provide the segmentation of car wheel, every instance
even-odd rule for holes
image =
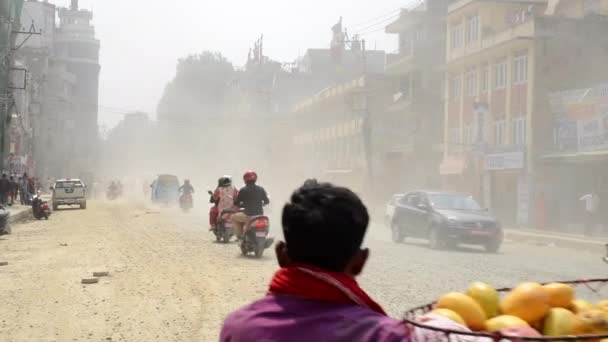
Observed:
[[[499,250],[501,246],[501,241],[496,240],[492,240],[485,243],[484,247],[487,253],[497,253]]]
[[[80,209],[84,210],[85,209],[87,208],[87,203],[85,202],[80,205]]]
[[[432,227],[429,232],[429,244],[430,248],[437,250],[444,249],[446,244],[445,243],[445,239],[441,235],[441,234],[440,230],[436,227]]]
[[[405,237],[403,233],[403,231],[397,222],[393,221],[391,224],[391,237],[393,242],[398,243],[402,243]]]
[[[57,211],[58,209],[58,205],[54,203],[53,202],[52,209],[53,207],[53,211]]]

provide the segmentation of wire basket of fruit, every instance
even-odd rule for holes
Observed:
[[[587,341],[608,342],[608,300],[602,300],[602,289],[608,290],[608,279],[589,279],[541,284],[537,283],[523,283],[513,288],[496,289],[485,283],[479,282],[473,283],[465,293],[452,292],[443,296],[433,303],[411,309],[405,313],[405,324],[412,328],[419,340],[444,342],[543,341]]]

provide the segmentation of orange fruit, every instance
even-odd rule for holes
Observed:
[[[493,287],[488,284],[481,282],[474,282],[469,288],[466,293],[469,296],[477,301],[485,312],[487,319],[492,318],[498,315],[499,300],[500,301],[498,293]]]
[[[549,297],[543,286],[537,283],[522,283],[515,288],[509,293],[507,295],[500,304],[501,312],[506,315],[510,315],[518,317],[531,324],[542,320],[549,310]]]
[[[496,332],[505,329],[510,328],[529,327],[529,324],[520,318],[515,316],[502,315],[490,319],[486,321],[486,330],[490,332]]]
[[[453,321],[462,325],[466,326],[466,324],[463,318],[457,313],[452,310],[443,308],[437,308],[432,311],[432,313],[445,317]]]
[[[439,299],[436,305],[436,308],[443,309],[450,309],[459,315],[470,329],[478,331],[484,329],[485,327],[486,316],[481,306],[472,298],[464,294],[453,292],[445,295]]]
[[[552,307],[568,308],[571,304],[574,299],[574,289],[569,285],[561,283],[552,283],[543,286],[549,297],[549,305]]]

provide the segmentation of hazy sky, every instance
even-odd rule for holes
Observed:
[[[350,34],[358,30],[377,31],[364,35],[368,42],[368,47],[393,51],[396,47],[396,37],[385,34],[382,29],[391,19],[390,13],[408,4],[412,0],[308,0],[304,1],[282,0],[174,0],[170,1],[150,0],[80,0],[80,7],[94,10],[94,22],[101,45],[100,124],[111,126],[121,119],[120,111],[143,110],[153,114],[166,83],[173,77],[177,59],[188,54],[208,50],[220,51],[237,65],[243,65],[249,48],[262,32],[265,37],[265,55],[280,61],[293,61],[309,47],[320,48],[328,46],[331,38],[330,28],[342,15]],[[49,0],[60,6],[67,6],[70,0]],[[379,17],[383,17],[365,25],[353,26]]]

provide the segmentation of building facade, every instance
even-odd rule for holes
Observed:
[[[446,97],[444,131],[444,160],[440,169],[446,187],[471,192],[496,213],[506,225],[543,226],[542,194],[547,188],[542,186],[547,173],[541,163],[541,157],[553,142],[553,128],[551,122],[548,97],[551,91],[567,85],[581,84],[600,78],[605,69],[601,65],[608,57],[607,52],[599,48],[607,39],[601,35],[608,28],[599,11],[580,15],[573,13],[572,5],[583,5],[587,1],[513,1],[487,2],[476,0],[460,0],[449,3],[447,19],[446,69]]]
[[[16,32],[21,29],[20,18],[23,5],[23,0],[1,0],[0,3],[0,163],[0,167],[3,171],[7,171],[7,165],[10,148],[10,141],[9,134],[11,130],[10,123],[15,112],[15,100],[12,91],[20,86],[13,84],[16,70],[15,65],[14,50],[16,47]]]
[[[385,158],[385,163],[391,166],[386,168],[393,171],[387,178],[396,180],[392,185],[402,191],[415,188],[437,188],[440,183],[438,170],[442,155],[440,146],[443,136],[443,66],[445,62],[445,15],[447,11],[447,0],[427,0],[401,12],[400,17],[386,27],[386,33],[398,35],[399,49],[397,53],[387,55],[386,73],[392,82],[392,100],[388,106],[386,115],[385,136],[393,142]]]
[[[59,8],[58,16],[60,21],[57,29],[54,44],[56,62],[63,65],[66,71],[74,76],[73,93],[71,107],[71,117],[67,119],[67,125],[71,132],[70,140],[79,142],[70,152],[74,163],[66,173],[73,175],[79,172],[90,172],[96,168],[99,151],[98,112],[99,77],[100,69],[99,58],[100,42],[96,39],[94,26],[90,23],[93,17],[92,11],[80,9],[78,5],[78,0],[72,0],[70,8]]]

